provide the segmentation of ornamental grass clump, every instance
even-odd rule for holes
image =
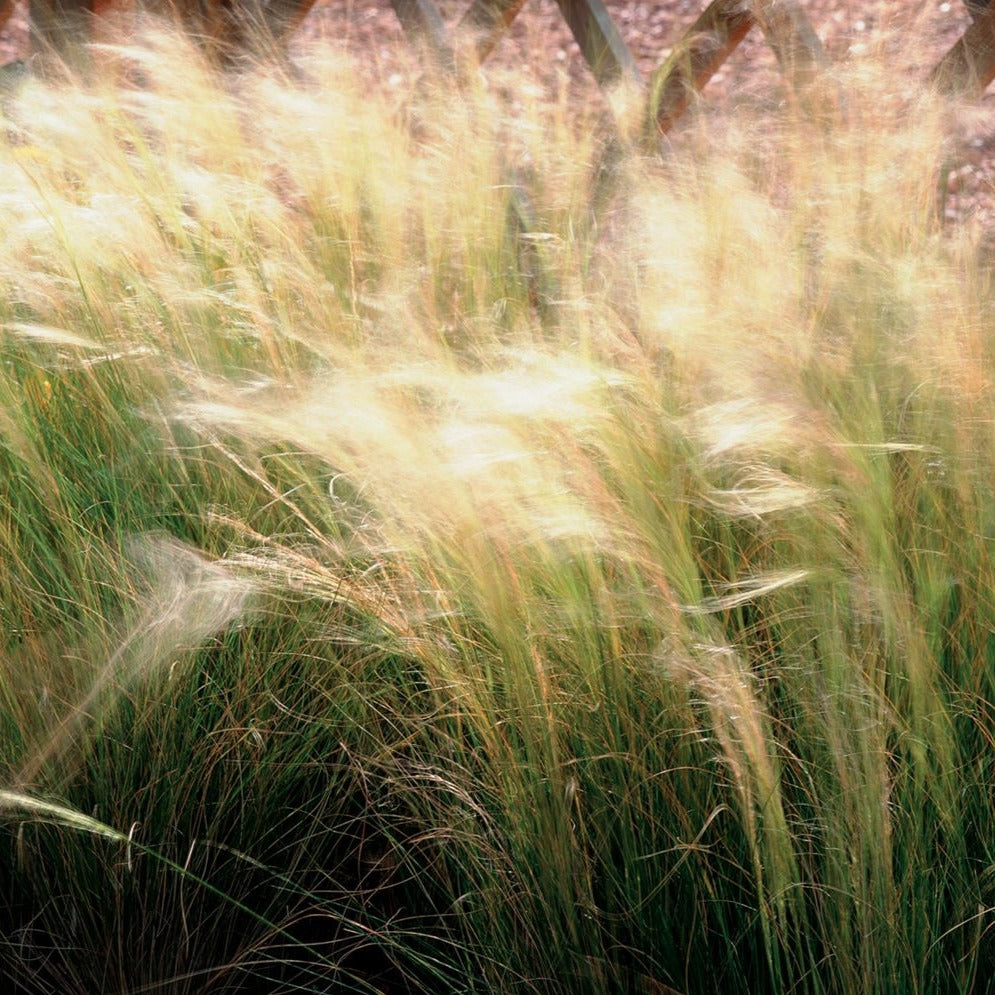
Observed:
[[[840,101],[816,121],[790,106],[744,103],[732,117],[701,113],[670,138],[664,159],[626,152],[609,188],[598,175],[605,151],[585,111],[546,96],[526,72],[453,84],[410,70],[381,91],[331,47],[308,52],[299,79],[261,62],[221,76],[187,40],[153,29],[115,52],[113,77],[27,83],[4,107],[0,199],[0,815],[0,972],[25,991],[710,992],[982,992],[992,973],[994,608],[991,271],[977,230],[937,225],[938,176],[953,147],[952,109],[925,92],[903,92],[871,55],[830,81]]]

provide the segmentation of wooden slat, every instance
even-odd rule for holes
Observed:
[[[639,70],[622,37],[601,0],[557,0],[558,5],[584,56],[601,86],[610,86],[626,78],[641,82]]]
[[[9,20],[15,9],[15,4],[14,0],[4,0],[0,5],[0,28],[2,28]]]
[[[92,18],[89,25],[88,40],[103,45],[118,43],[131,37],[134,31],[137,12],[137,0],[92,0],[91,5]],[[105,73],[112,71],[116,65],[120,66],[120,61],[107,50],[92,53],[93,60],[104,68]]]
[[[977,13],[973,22],[961,37],[944,56],[930,75],[931,82],[943,91],[968,97],[979,97],[995,77],[995,8],[991,6]]]
[[[783,74],[793,88],[801,93],[830,62],[807,15],[796,0],[753,0],[752,4],[738,0],[713,0],[684,35],[664,62],[653,74],[650,81],[649,128],[665,134],[686,110],[694,93],[702,90],[755,24],[763,30],[765,39],[776,55]]]
[[[199,3],[200,13],[209,49],[220,55],[222,62],[234,62],[247,51],[254,51],[258,54],[273,54],[282,50],[283,44],[303,21],[317,0],[215,0],[210,3]],[[106,0],[112,5],[135,0]],[[196,31],[196,13],[191,24]]]
[[[829,67],[829,59],[809,18],[797,0],[753,0],[753,15],[767,42],[774,52],[784,76],[791,86],[799,92],[814,80],[819,73]]]
[[[278,42],[287,38],[301,23],[313,7],[317,0],[211,0],[207,3],[196,0],[178,0],[171,6],[176,16],[202,39],[208,51],[222,62],[230,61],[255,40],[254,32],[259,31],[262,38]],[[34,46],[38,49],[64,50],[65,46],[91,40],[116,40],[118,32],[136,12],[136,0],[32,0],[29,7]],[[14,8],[13,0],[0,0],[0,28],[6,22]]]
[[[459,30],[471,33],[474,39],[474,57],[479,62],[484,61],[523,7],[527,0],[474,0],[459,22]]]
[[[32,47],[35,52],[48,55],[54,52],[62,53],[86,40],[91,7],[91,0],[31,0],[29,15],[30,31]]]
[[[448,40],[445,23],[436,5],[433,0],[391,0],[392,5],[403,28],[411,40],[421,39],[425,42],[436,57],[447,68],[452,67],[454,63],[452,50]]]
[[[686,110],[694,93],[701,91],[716,72],[745,37],[755,22],[751,12],[741,0],[713,0],[686,32],[663,63],[650,78],[649,127],[665,134]]]
[[[288,38],[302,23],[315,5],[316,0],[269,0],[266,6],[266,21],[268,29],[276,40]]]

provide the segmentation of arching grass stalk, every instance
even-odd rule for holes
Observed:
[[[330,960],[317,947],[313,947],[288,928],[273,921],[179,863],[137,840],[132,832],[126,833],[62,804],[16,791],[0,790],[0,816],[9,819],[51,824],[111,841],[122,846],[126,865],[130,870],[134,854],[145,856],[178,877],[197,886],[220,900],[222,905],[236,909],[264,928],[274,938],[285,939],[298,955],[305,955],[311,960],[301,970],[323,988],[331,984],[338,990],[370,993],[376,995],[381,989]],[[323,907],[325,914],[375,943],[392,942],[388,937],[380,936],[367,924],[349,919],[339,912]],[[276,874],[275,880],[298,897],[314,900],[321,907],[325,906],[321,897],[301,890],[297,884],[283,875]],[[261,870],[270,872],[249,855],[228,850],[240,860]],[[426,959],[421,966],[431,969],[431,959]]]

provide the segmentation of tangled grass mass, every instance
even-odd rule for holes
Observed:
[[[932,94],[899,89],[893,64],[868,53],[835,72],[825,115],[759,103],[691,121],[660,156],[606,155],[593,115],[539,90],[526,74],[457,87],[415,74],[376,90],[332,49],[315,46],[296,79],[265,63],[220,76],[178,35],[151,29],[130,47],[106,47],[89,77],[29,80],[4,96],[0,153],[0,971],[9,991],[37,993],[741,993],[901,995],[992,991],[995,968],[995,332],[990,262],[978,230],[938,226],[938,182],[959,112]]]

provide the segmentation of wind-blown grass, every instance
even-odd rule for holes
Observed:
[[[623,156],[607,214],[588,210],[601,150],[588,121],[519,78],[511,88],[414,82],[381,97],[330,51],[314,52],[302,84],[263,66],[219,78],[172,34],[115,51],[116,78],[28,84],[6,104],[0,159],[0,549],[3,974],[31,992],[955,992],[986,991],[994,970],[995,612],[992,291],[974,231],[938,231],[934,203],[951,113],[927,94],[897,95],[870,59],[832,83],[844,99],[820,121],[760,108],[690,125],[660,160]],[[535,217],[522,232],[517,187],[527,192]]]

